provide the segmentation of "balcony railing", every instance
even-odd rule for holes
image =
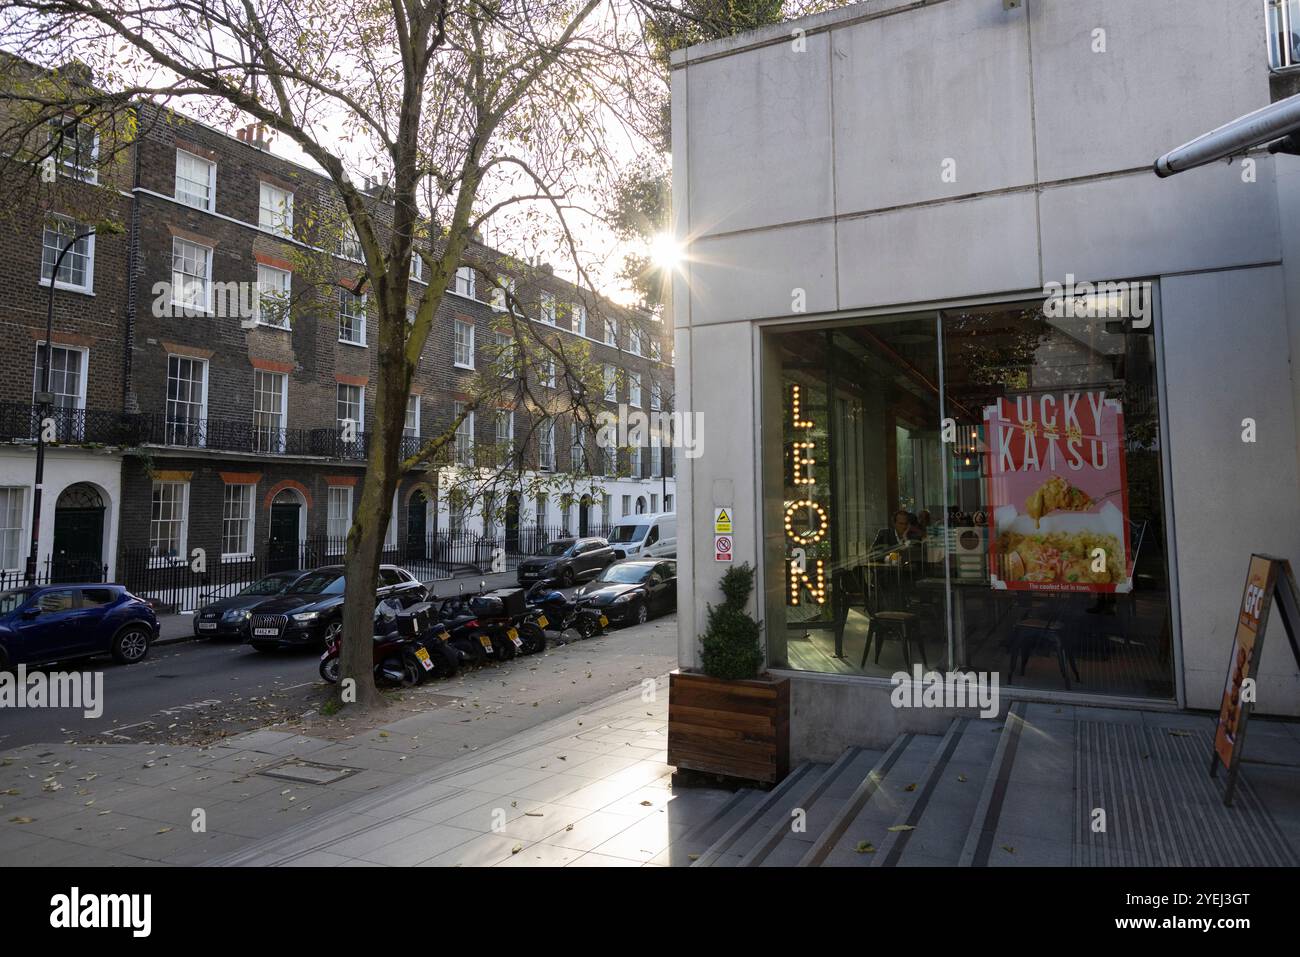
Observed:
[[[29,403],[0,403],[0,443],[34,442],[45,418],[51,420],[46,439],[57,444],[84,445],[136,446],[149,445],[212,451],[302,456],[358,461],[368,456],[371,433],[359,432],[352,439],[344,440],[339,430],[331,427],[303,429],[281,428],[251,419],[179,418],[161,413],[133,413],[53,407],[44,418],[39,406]],[[406,458],[418,451],[422,439],[405,435],[401,441],[401,455]]]

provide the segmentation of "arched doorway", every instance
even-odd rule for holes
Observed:
[[[103,562],[103,547],[105,508],[103,497],[95,486],[83,482],[68,486],[59,496],[56,502],[54,516],[54,529],[50,571],[53,579],[60,582],[102,581],[105,570]]]
[[[591,515],[592,499],[590,495],[583,495],[579,504],[579,536],[586,537],[590,534],[590,519]]]
[[[643,514],[646,512],[647,504],[646,498],[643,496],[638,496],[635,505],[635,514]]]
[[[295,489],[286,488],[279,491],[271,501],[269,526],[270,534],[267,560],[268,570],[275,571],[299,568],[305,564],[302,546],[305,539],[306,506],[301,496]]]

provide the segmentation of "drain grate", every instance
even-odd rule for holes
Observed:
[[[338,766],[333,766],[295,759],[291,759],[280,764],[263,769],[255,773],[268,777],[300,783],[307,783],[319,785],[328,785],[344,779],[356,773],[361,769]]]

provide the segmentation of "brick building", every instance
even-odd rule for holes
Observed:
[[[364,269],[341,221],[340,203],[327,178],[269,152],[253,128],[233,136],[176,115],[141,111],[138,138],[114,163],[124,234],[98,236],[76,247],[76,274],[61,270],[55,300],[55,401],[61,433],[47,458],[41,553],[102,562],[109,577],[128,578],[142,568],[176,567],[180,577],[199,547],[210,565],[250,562],[296,566],[339,558],[362,482],[376,371],[377,324],[366,296],[354,294]],[[573,423],[564,417],[540,425],[527,410],[537,403],[499,402],[465,420],[448,461],[414,470],[402,480],[387,541],[399,560],[434,561],[447,531],[514,542],[530,528],[594,530],[628,513],[673,510],[672,455],[658,447],[609,455],[584,428],[577,456]],[[601,407],[669,408],[673,388],[670,335],[659,322],[594,298],[540,266],[526,266],[477,244],[466,256],[484,269],[463,266],[438,311],[411,391],[405,453],[446,430],[505,340],[499,328],[508,308],[549,327],[606,376]],[[0,273],[18,293],[0,315],[0,329],[11,347],[0,353],[0,422],[7,445],[0,459],[0,563],[12,580],[27,550],[33,465],[34,379],[47,295],[50,249],[60,247],[51,216],[33,210],[29,229],[6,232]],[[450,490],[500,457],[507,444],[520,471],[491,498],[462,504]],[[548,392],[546,368],[523,368],[533,395]],[[367,189],[380,225],[392,215],[381,188]],[[423,268],[412,267],[412,308],[423,291]],[[542,492],[537,474],[567,475]]]

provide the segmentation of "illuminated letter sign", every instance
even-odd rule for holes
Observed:
[[[803,594],[807,592],[815,603],[820,605],[826,602],[825,564],[823,559],[803,558],[803,547],[814,545],[824,539],[830,526],[827,511],[813,499],[813,493],[815,460],[812,453],[815,448],[815,442],[805,439],[791,443],[792,484],[806,491],[806,496],[787,504],[783,518],[786,537],[795,546],[797,554],[790,557],[787,563],[789,584],[788,601],[789,605],[799,605]],[[807,431],[814,427],[814,421],[804,417],[800,384],[792,384],[790,391],[791,415],[792,428]],[[795,518],[801,511],[808,516],[808,526],[801,529],[795,527]]]

